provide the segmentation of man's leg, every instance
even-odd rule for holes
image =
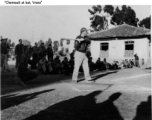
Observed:
[[[74,60],[75,62],[73,74],[72,79],[73,81],[77,81],[78,79],[78,75],[79,69],[83,59],[82,57],[75,56]]]
[[[137,64],[137,60],[135,60],[135,66],[138,67]]]
[[[83,62],[82,64],[84,72],[85,78],[86,81],[92,80],[91,79],[89,71],[88,60],[88,58],[86,57]]]

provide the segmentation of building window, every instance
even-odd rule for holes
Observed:
[[[133,57],[134,55],[134,41],[126,41],[125,44],[125,57]]]
[[[105,58],[109,57],[109,43],[101,43],[100,46],[100,57]]]

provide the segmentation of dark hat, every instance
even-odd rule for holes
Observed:
[[[82,27],[80,31],[81,32],[87,31],[88,30],[84,27]]]

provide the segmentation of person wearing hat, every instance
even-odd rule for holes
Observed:
[[[75,62],[73,74],[72,78],[73,82],[78,82],[78,74],[80,66],[82,65],[84,72],[85,77],[85,81],[91,81],[90,73],[89,72],[88,59],[86,55],[87,51],[88,48],[91,42],[90,40],[86,38],[88,33],[86,28],[83,27],[82,29],[81,27],[80,34],[78,37],[77,36],[74,44],[75,51],[74,58],[74,64]]]

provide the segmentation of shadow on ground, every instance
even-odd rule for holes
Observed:
[[[103,92],[101,91],[95,91],[85,96],[79,96],[65,101],[61,102],[49,107],[46,109],[37,113],[37,114],[25,119],[26,120],[44,120],[42,119],[49,120],[123,120],[123,119],[119,113],[119,112],[113,102],[118,99],[121,95],[122,94],[118,92],[113,94],[105,101],[101,103],[96,103],[96,96]]]
[[[44,75],[40,74],[35,80],[36,81],[31,81],[27,82],[27,86],[24,87],[18,84],[19,83],[15,83],[16,81],[18,82],[19,80],[18,76],[17,78],[17,73],[13,73],[11,74],[7,74],[9,75],[2,76],[1,81],[1,93],[2,95],[13,92],[21,90],[24,90],[38,87],[51,84],[54,83],[58,83],[64,80],[69,79],[72,77],[70,76],[64,76],[63,74],[57,75]]]
[[[110,74],[117,73],[119,71],[114,71],[110,72],[104,73],[91,77],[93,79],[90,81],[95,81],[100,78],[101,78]],[[79,80],[77,81],[79,82],[84,80],[86,79],[81,79]]]
[[[36,81],[29,81],[27,84],[27,86],[23,87],[15,83],[14,84],[15,78],[17,75],[17,73],[8,73],[10,74],[3,75],[1,79],[1,93],[2,95],[13,92],[21,90],[24,90],[38,87],[48,85],[55,83],[59,83],[63,81],[72,81],[72,76],[70,75],[71,76],[66,76],[62,74],[54,75],[44,75],[40,74],[35,80]],[[98,75],[93,78],[95,80],[99,78],[103,77],[109,74],[116,73],[116,71],[112,72],[104,73],[100,71],[95,71],[97,72],[91,72],[91,74],[102,73],[101,75]],[[84,73],[80,73],[81,78],[82,78]],[[85,79],[81,79],[80,81],[84,80]],[[19,78],[16,79],[19,80]]]
[[[136,115],[134,119],[132,120],[151,120],[151,113],[152,115],[151,106],[151,96],[148,96],[148,100],[145,102],[141,102],[139,106],[138,104]]]
[[[15,94],[11,95],[9,95],[1,97],[1,110],[3,110],[13,106],[18,105],[22,103],[30,100],[35,98],[39,95],[47,92],[53,91],[55,89],[49,89],[51,90],[46,90],[42,91],[29,94],[27,94],[16,96]]]

